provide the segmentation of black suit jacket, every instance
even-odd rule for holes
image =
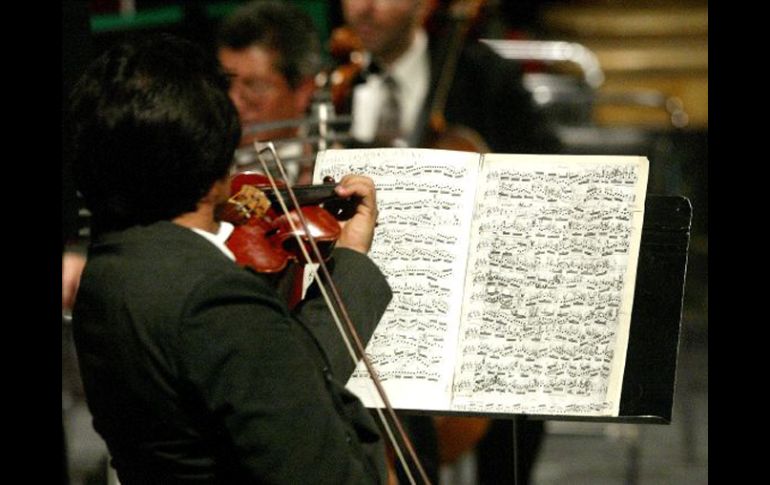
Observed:
[[[95,428],[104,437],[122,485],[157,483],[288,483],[379,483],[385,479],[383,442],[371,417],[358,400],[343,387],[354,366],[323,303],[315,300],[300,305],[293,316],[267,277],[237,266],[212,244],[190,230],[166,221],[103,236],[92,244],[74,312],[74,334],[84,385]],[[391,291],[379,269],[365,255],[339,248],[334,253],[334,277],[363,338],[368,340],[390,299]]]

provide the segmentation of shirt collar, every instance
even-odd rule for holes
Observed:
[[[235,257],[231,250],[224,244],[230,236],[234,229],[234,226],[230,223],[222,221],[219,224],[219,229],[216,234],[197,228],[190,228],[195,232],[211,242],[231,260],[235,261]]]
[[[421,29],[416,32],[414,40],[407,50],[391,66],[389,71],[395,80],[401,85],[408,85],[415,73],[419,71],[424,64],[424,59],[427,54],[427,35],[425,30]]]

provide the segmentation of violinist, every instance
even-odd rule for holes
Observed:
[[[367,484],[386,483],[385,448],[377,426],[358,399],[343,387],[355,366],[321,301],[311,297],[291,312],[264,275],[237,265],[225,243],[232,228],[219,220],[220,208],[229,200],[232,154],[240,138],[239,118],[227,94],[227,79],[215,61],[192,43],[166,35],[113,46],[92,63],[74,88],[67,116],[67,136],[76,182],[92,215],[92,240],[73,314],[74,336],[84,387],[95,430],[105,439],[121,484]],[[390,300],[391,291],[383,275],[367,256],[377,217],[374,184],[366,177],[346,176],[336,189],[340,197],[356,196],[361,202],[342,228],[328,266],[363,341],[368,339]]]
[[[512,153],[558,153],[560,149],[556,136],[524,87],[521,66],[517,63],[500,57],[484,44],[468,35],[456,35],[469,30],[467,23],[476,21],[483,6],[479,1],[455,1],[442,11],[438,0],[341,0],[342,13],[347,27],[356,35],[363,48],[358,54],[365,59],[361,74],[350,95],[352,122],[351,133],[363,146],[403,146],[462,149],[470,145],[474,151]],[[476,453],[479,483],[512,483],[512,423],[507,420],[497,420],[490,423]],[[453,449],[463,436],[450,437],[448,443],[420,416],[411,416],[404,421],[414,429],[413,438],[424,451],[427,463],[457,459],[454,450],[447,459],[443,447],[449,444]],[[519,444],[520,484],[525,484],[543,433],[542,422],[525,420],[518,426]],[[436,143],[438,132],[432,121],[438,95],[444,86],[449,87],[439,112],[447,124],[462,127],[474,134],[469,141],[456,146]],[[389,130],[383,137],[383,121],[390,117],[389,105],[398,107],[398,132],[394,137]],[[460,39],[454,51],[447,39]],[[431,442],[442,449],[431,453]],[[388,103],[392,91],[395,95],[395,103]],[[476,438],[471,438],[469,447],[476,443]],[[444,424],[459,424],[444,419]],[[475,10],[478,16],[467,16]],[[429,20],[433,30],[426,29]]]
[[[276,141],[280,156],[285,160],[293,182],[304,184],[310,183],[312,176],[312,162],[314,154],[309,144],[301,141],[311,133],[311,128],[301,122],[308,114],[316,89],[315,77],[321,67],[321,51],[319,37],[312,20],[305,12],[292,3],[276,1],[253,1],[240,6],[219,25],[216,39],[217,57],[231,79],[229,94],[238,111],[242,129],[241,149],[237,153],[243,165],[255,162],[255,155],[249,148],[255,140],[263,141],[270,140]],[[284,127],[270,128],[271,122],[293,122]]]

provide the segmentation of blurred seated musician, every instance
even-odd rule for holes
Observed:
[[[321,68],[321,54],[320,41],[312,19],[298,7],[289,2],[257,0],[240,6],[220,24],[216,41],[217,55],[222,66],[231,77],[230,96],[237,109],[242,128],[243,136],[239,145],[246,148],[237,151],[236,161],[242,166],[251,169],[250,162],[256,161],[254,152],[249,149],[254,141],[274,141],[279,154],[286,163],[294,183],[311,183],[314,146],[303,141],[313,130],[301,121],[308,116],[316,89],[315,77]],[[271,128],[275,124],[289,125]]]
[[[486,45],[463,34],[474,20],[453,12],[473,11],[470,6],[484,3],[479,1],[399,0],[341,0],[342,12],[347,26],[354,32],[364,49],[358,54],[364,58],[361,74],[351,93],[352,136],[362,144],[426,147],[437,147],[434,139],[442,127],[435,125],[435,114],[439,114],[449,126],[468,128],[477,137],[474,150],[507,153],[555,153],[558,149],[558,141],[543,115],[538,112],[531,95],[524,86],[521,64],[500,57]],[[398,107],[397,136],[389,141],[382,137],[384,114],[392,104]],[[442,8],[441,3],[452,4],[448,9]],[[429,33],[426,26],[430,20],[432,29]]]
[[[240,139],[240,122],[227,92],[228,82],[216,60],[188,41],[165,35],[113,46],[86,70],[74,89],[68,111],[66,141],[75,179],[92,217],[89,252],[73,312],[73,331],[83,383],[95,430],[104,438],[121,484],[385,484],[387,479],[385,446],[375,422],[359,400],[343,387],[355,366],[322,298],[310,298],[290,311],[267,275],[237,265],[225,242],[234,228],[218,218],[230,197],[231,156]],[[392,297],[384,276],[368,256],[377,216],[374,185],[366,176],[345,176],[335,189],[340,197],[360,197],[355,213],[342,227],[330,260],[331,276],[365,345]]]

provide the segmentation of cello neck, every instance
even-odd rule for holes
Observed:
[[[481,0],[455,0],[449,8],[452,31],[447,41],[443,62],[440,66],[440,71],[431,103],[429,124],[432,130],[437,133],[442,133],[446,128],[446,121],[444,117],[444,112],[448,96],[454,77],[459,57],[473,21],[477,18],[482,6],[485,2]]]

